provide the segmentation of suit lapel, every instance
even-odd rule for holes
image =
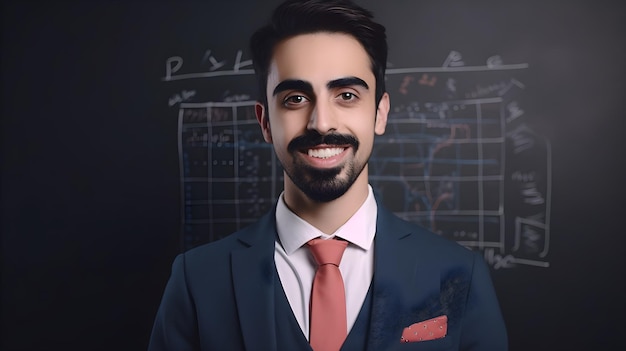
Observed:
[[[277,344],[275,326],[275,317],[274,284],[275,274],[274,251],[276,232],[274,211],[269,212],[254,225],[244,230],[239,239],[246,247],[240,250],[234,251],[231,258],[233,285],[242,333],[246,350],[277,350]]]
[[[415,227],[400,220],[379,204],[375,242],[375,255],[373,285],[373,298],[368,345],[368,350],[381,350],[399,344],[403,328],[415,322],[415,318],[422,314],[424,309],[431,307],[439,293],[439,276],[430,272],[424,245],[419,245],[419,237],[415,232]]]
[[[368,350],[378,350],[387,349],[399,343],[403,328],[418,321],[428,319],[440,306],[438,301],[440,278],[438,272],[431,272],[428,260],[433,254],[427,251],[428,245],[423,245],[415,227],[399,219],[379,204],[375,242],[375,250],[372,304],[368,342]],[[275,322],[275,301],[274,296],[275,273],[274,250],[276,234],[275,208],[252,226],[243,231],[239,237],[245,248],[233,252],[231,261],[234,290],[244,343],[247,350],[277,350]]]

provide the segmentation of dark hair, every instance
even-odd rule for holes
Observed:
[[[351,35],[363,46],[370,58],[376,82],[376,104],[378,104],[385,90],[385,73],[387,57],[387,46],[385,30],[384,26],[373,21],[372,13],[348,0],[288,0],[276,8],[268,24],[260,28],[251,36],[250,43],[253,63],[259,88],[260,99],[267,107],[267,82],[270,62],[276,45],[283,40],[302,34],[307,34],[319,32],[337,32]]]

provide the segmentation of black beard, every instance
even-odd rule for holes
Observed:
[[[348,164],[345,166],[346,170],[346,179],[339,179],[338,176],[344,167],[337,167],[330,169],[320,169],[312,167],[307,164],[301,164],[295,154],[301,152],[306,149],[314,147],[321,144],[334,145],[352,145],[355,153],[359,146],[359,142],[355,137],[348,135],[335,134],[321,135],[313,130],[305,134],[294,139],[290,142],[287,149],[293,156],[294,163],[290,169],[283,166],[286,173],[292,181],[307,197],[316,202],[330,202],[344,195],[356,180],[365,167],[365,162],[359,170],[355,169],[355,164]]]
[[[303,166],[293,172],[286,173],[297,187],[312,200],[319,203],[332,201],[344,195],[354,182],[356,178],[353,166],[348,169],[347,179],[344,180],[336,178],[341,171],[340,167],[322,170]]]

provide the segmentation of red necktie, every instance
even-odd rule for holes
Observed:
[[[311,296],[310,315],[310,344],[314,351],[339,351],[347,335],[347,324],[345,290],[339,266],[343,253],[348,244],[345,240],[334,240],[314,239],[308,242],[309,247],[318,266],[314,279]]]

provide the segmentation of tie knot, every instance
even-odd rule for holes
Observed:
[[[348,244],[348,241],[330,239],[326,240],[320,238],[311,240],[307,243],[312,254],[316,262],[319,266],[327,264],[332,264],[338,267],[341,261],[344,252]]]

